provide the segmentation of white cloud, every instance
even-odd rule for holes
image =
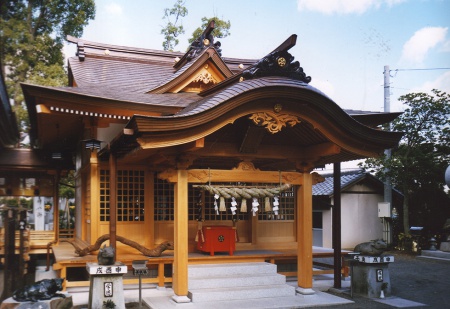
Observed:
[[[424,59],[428,51],[433,48],[440,43],[445,42],[445,38],[447,33],[448,27],[425,27],[415,32],[413,36],[404,44],[401,59],[401,61],[404,61],[412,63],[421,63]]]
[[[113,15],[117,16],[122,15],[123,10],[121,6],[119,4],[113,3],[107,4],[105,8],[107,13]]]
[[[329,15],[334,14],[362,14],[372,8],[378,8],[384,3],[390,6],[396,5],[403,2],[408,0],[298,0],[297,6],[299,11],[305,10],[314,11]]]
[[[439,76],[434,80],[425,82],[425,83],[418,87],[413,89],[409,92],[413,93],[420,92],[431,93],[432,88],[433,89],[437,89],[441,91],[443,91],[447,93],[450,93],[450,72],[447,72]]]

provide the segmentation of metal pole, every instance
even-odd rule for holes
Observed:
[[[387,64],[384,68],[384,112],[389,114],[390,110],[390,72],[389,67]],[[384,187],[384,202],[388,202],[392,213],[392,191],[391,178],[387,175]],[[387,222],[388,227],[386,233],[386,241],[389,245],[392,241],[391,237],[392,233],[389,233],[389,222]],[[391,149],[385,149],[385,155],[387,159],[391,159]],[[386,130],[390,131],[390,125],[386,123]],[[385,167],[385,173],[390,171]]]
[[[142,294],[141,279],[141,274],[139,274],[139,308],[142,308]]]

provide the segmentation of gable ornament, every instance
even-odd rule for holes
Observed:
[[[254,123],[259,126],[264,126],[270,133],[274,134],[280,132],[282,128],[288,125],[292,127],[301,122],[296,116],[285,114],[281,114],[270,112],[258,112],[260,113],[255,113],[248,117],[251,121],[252,119]]]
[[[202,72],[192,81],[195,82],[204,82],[202,83],[207,84],[211,83],[216,84],[217,82],[217,80],[213,77],[211,73],[207,72]]]

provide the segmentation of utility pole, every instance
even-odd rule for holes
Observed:
[[[384,112],[389,114],[390,110],[390,70],[387,64],[384,68]],[[391,211],[392,213],[392,189],[391,180],[390,176],[387,176],[384,186],[384,202],[389,203]],[[383,218],[384,228],[386,235],[386,241],[388,244],[392,242],[392,234],[390,231],[389,223]],[[391,157],[391,149],[386,149],[384,153],[389,160]],[[390,131],[390,124],[386,124],[386,130]],[[386,167],[385,172],[389,171]]]

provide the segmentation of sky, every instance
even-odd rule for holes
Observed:
[[[402,95],[414,92],[430,92],[432,88],[450,93],[450,0],[235,0],[184,0],[189,13],[181,19],[185,32],[175,50],[184,52],[188,47],[188,40],[195,29],[201,25],[201,18],[215,16],[231,22],[230,36],[220,39],[223,57],[259,59],[271,52],[292,34],[297,34],[297,45],[288,50],[302,66],[306,74],[312,78],[311,85],[325,93],[342,108],[369,111],[384,111],[384,67],[389,66],[390,112],[402,112],[406,107],[397,99]],[[96,18],[87,25],[81,38],[101,43],[162,50],[163,36],[160,30],[168,23],[163,18],[165,8],[171,8],[177,0],[96,0]],[[75,46],[71,44],[65,48],[66,56],[75,56]]]

